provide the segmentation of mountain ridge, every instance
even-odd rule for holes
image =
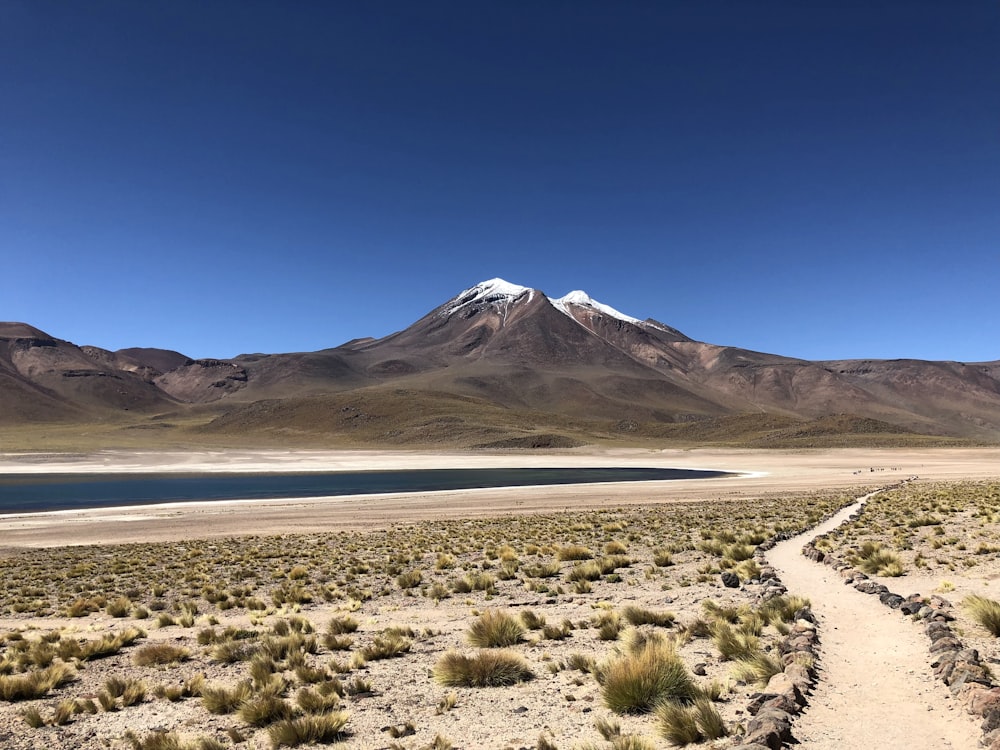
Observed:
[[[405,328],[381,338],[359,338],[322,351],[194,359],[172,350],[136,347],[114,351],[62,341],[26,323],[0,323],[0,427],[74,421],[156,418],[165,414],[201,416],[206,432],[237,424],[254,424],[253,430],[295,432],[297,423],[307,435],[332,437],[360,420],[318,419],[307,410],[348,409],[351,393],[369,404],[390,403],[407,414],[407,431],[420,433],[421,409],[403,405],[390,393],[405,390],[414,404],[431,403],[445,425],[451,407],[457,419],[490,414],[477,429],[492,442],[534,443],[533,433],[555,434],[559,425],[583,435],[619,424],[647,425],[632,431],[653,434],[663,426],[734,419],[740,415],[773,415],[795,434],[794,423],[820,421],[836,430],[836,415],[852,415],[855,434],[870,433],[869,424],[889,425],[900,432],[989,441],[1000,441],[1000,361],[977,363],[914,360],[807,360],[697,341],[666,324],[625,314],[577,289],[555,299],[536,289],[493,278],[467,288]],[[489,424],[508,412],[522,415],[524,434],[512,423],[499,435]],[[300,416],[292,419],[282,412],[281,403]],[[377,432],[364,439],[378,442]]]

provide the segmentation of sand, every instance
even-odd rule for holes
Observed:
[[[834,568],[812,562],[801,555],[803,541],[835,528],[860,506],[860,502],[845,509],[813,531],[777,545],[767,555],[788,588],[811,599],[822,639],[820,678],[806,712],[795,721],[795,737],[809,750],[835,750],[865,747],[907,748],[911,750],[959,750],[977,747],[980,734],[971,718],[964,714],[943,682],[935,680],[929,668],[928,641],[920,626],[881,604],[878,599],[847,588]]]
[[[782,493],[845,489],[861,496],[867,489],[913,476],[932,481],[1000,478],[1000,449],[838,450],[779,452],[732,450],[651,451],[645,450],[574,451],[542,455],[431,454],[411,452],[298,452],[250,451],[176,454],[106,453],[74,456],[0,454],[0,473],[103,472],[281,471],[453,467],[566,466],[637,466],[721,469],[738,473],[719,479],[534,488],[524,488],[293,500],[198,503],[0,516],[0,546],[12,553],[18,548],[216,537],[247,533],[268,534],[385,527],[410,520],[476,517],[693,501],[717,502]],[[777,547],[769,554],[791,591],[811,597],[821,626],[821,681],[794,730],[804,749],[844,747],[974,748],[979,740],[976,723],[953,704],[946,688],[931,678],[925,638],[918,628],[869,597],[843,585],[831,568],[809,562],[798,553],[803,543],[821,531],[817,529]],[[529,740],[544,729],[570,739],[573,725],[590,725],[576,707],[596,705],[595,687],[590,683],[578,688],[567,682],[576,702],[559,704],[565,717],[546,714],[551,708],[530,703],[530,712],[539,711],[537,729],[504,738],[500,745]],[[461,713],[423,722],[452,735],[460,747],[488,747],[496,744],[457,723],[459,716],[501,709],[489,702],[468,705]],[[406,611],[407,619],[430,622],[448,637],[458,638],[468,619],[440,608]],[[699,590],[693,588],[671,604],[681,612],[697,611]],[[389,606],[372,620],[391,622],[401,614]],[[568,608],[551,616],[584,616]],[[169,631],[151,631],[154,637],[170,637]],[[521,710],[516,701],[502,710]],[[431,706],[437,695],[420,698]],[[375,671],[376,681],[390,679]]]
[[[255,472],[506,467],[642,466],[724,470],[738,473],[727,478],[530,488],[512,488],[286,500],[224,501],[0,516],[0,548],[172,540],[254,533],[291,533],[322,530],[375,528],[406,520],[469,517],[698,500],[715,500],[772,493],[866,487],[888,483],[911,475],[934,481],[1000,477],[1000,448],[973,449],[823,450],[811,451],[685,450],[591,449],[542,455],[515,453],[499,455],[374,451],[248,451],[175,453],[103,452],[91,455],[0,454],[0,474],[115,472]]]

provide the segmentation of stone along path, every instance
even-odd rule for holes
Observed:
[[[790,592],[809,597],[819,625],[820,643],[819,681],[805,711],[795,721],[792,731],[804,750],[843,750],[847,748],[904,748],[908,750],[972,750],[979,745],[980,732],[974,720],[959,707],[944,684],[934,679],[929,666],[928,640],[920,628],[880,603],[877,597],[863,595],[843,583],[835,569],[809,560],[801,555],[802,546],[814,537],[832,530],[858,509],[867,496],[817,528],[777,545],[766,554]]]

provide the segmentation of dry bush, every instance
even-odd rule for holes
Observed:
[[[867,574],[893,577],[903,575],[905,571],[899,556],[887,549],[880,543],[872,541],[867,541],[862,544],[861,549],[850,558],[851,563]]]
[[[15,675],[0,675],[0,699],[11,702],[15,701],[35,699],[42,697],[52,690],[76,678],[76,670],[70,665],[63,663],[57,663],[43,669]]]
[[[133,662],[138,666],[152,666],[178,663],[191,657],[189,649],[169,643],[151,643],[140,648],[133,655]]]
[[[670,611],[661,612],[657,612],[632,605],[628,605],[622,611],[622,615],[632,626],[649,625],[653,625],[663,627],[671,627],[674,623],[676,619],[676,615]]]
[[[365,659],[372,661],[399,657],[410,651],[412,643],[409,639],[396,633],[387,632],[376,636],[372,643],[364,648],[360,652]]]
[[[961,602],[973,619],[989,631],[994,637],[1000,637],[1000,602],[977,595],[969,595]]]
[[[435,666],[433,671],[436,680],[443,685],[453,687],[484,687],[507,686],[531,679],[533,674],[524,659],[516,652],[505,650],[484,650],[471,657],[457,652],[446,653]]]
[[[580,545],[568,545],[557,550],[557,559],[560,561],[576,561],[589,560],[593,558],[593,552],[587,547]]]
[[[651,644],[637,653],[623,655],[601,666],[599,671],[602,695],[608,708],[617,713],[648,713],[665,701],[691,702],[696,694],[696,686],[682,660],[672,648]]]
[[[309,743],[328,743],[344,739],[346,735],[344,729],[349,720],[349,713],[342,711],[334,711],[329,713],[314,715],[308,715],[293,719],[280,721],[269,728],[268,733],[272,746],[276,749],[284,746],[291,747]]]
[[[767,684],[770,678],[784,671],[784,665],[780,659],[769,655],[760,650],[754,653],[736,660],[731,671],[733,678],[748,684],[756,684],[763,687]]]
[[[471,645],[482,648],[495,648],[515,645],[524,639],[525,629],[518,619],[506,612],[498,610],[487,610],[471,625],[467,633],[467,638]]]

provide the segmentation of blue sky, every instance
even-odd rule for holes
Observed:
[[[5,269],[0,318],[31,323],[60,338],[110,348],[157,345],[198,357],[317,349],[401,329],[466,287],[495,276],[558,296],[578,288],[632,316],[655,318],[701,340],[808,358],[901,357],[971,361],[999,359],[1000,199],[1000,6],[991,2],[856,1],[514,2],[61,2],[0,0],[0,255]]]

